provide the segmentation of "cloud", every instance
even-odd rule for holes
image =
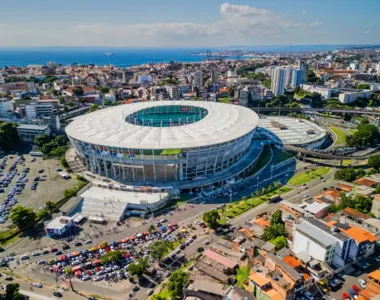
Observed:
[[[372,32],[369,30],[367,30],[362,33],[366,34],[370,34]]]
[[[302,10],[301,13],[303,15],[305,15],[307,11],[306,10]]]
[[[219,7],[219,18],[212,22],[197,23],[193,22],[171,22],[151,23],[129,24],[118,26],[99,23],[91,24],[78,24],[58,30],[47,27],[43,30],[35,30],[39,38],[33,37],[19,30],[23,37],[23,42],[33,45],[64,45],[99,46],[201,46],[215,45],[220,46],[227,45],[292,43],[289,37],[293,39],[299,39],[299,43],[306,41],[310,33],[310,28],[322,24],[322,22],[315,22],[307,23],[290,19],[288,15],[278,15],[273,11],[245,5],[233,5],[226,2]],[[0,31],[0,41],[6,35]],[[7,35],[13,36],[9,30]],[[28,27],[28,31],[34,29]]]

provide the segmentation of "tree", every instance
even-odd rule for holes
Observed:
[[[270,223],[271,225],[272,226],[276,224],[284,224],[284,223],[282,219],[282,211],[280,210],[276,210],[272,215]]]
[[[72,281],[72,277],[74,276],[74,273],[71,267],[69,267],[64,270],[64,274],[68,277],[71,290],[74,292],[75,292]]]
[[[34,140],[34,142],[38,148],[40,148],[45,144],[51,141],[52,139],[51,137],[45,134],[41,134],[37,136],[36,136]]]
[[[10,210],[10,218],[15,225],[20,229],[25,227],[36,220],[36,215],[33,210],[32,208],[28,208],[18,205]]]
[[[40,220],[44,219],[50,216],[50,212],[45,208],[46,209],[41,209],[37,211],[36,216],[37,219]]]
[[[348,146],[352,147],[355,146],[360,146],[368,144],[373,144],[378,140],[380,135],[379,132],[378,128],[374,125],[370,124],[360,124],[357,131],[352,135],[347,137],[347,142]]]
[[[10,283],[12,284],[7,284],[5,290],[5,298],[1,298],[1,299],[10,300],[22,300],[26,299],[25,296],[19,293],[19,289],[20,285],[17,283]]]
[[[167,287],[169,291],[170,291],[173,298],[177,298],[181,296],[182,294],[183,289],[189,277],[187,273],[181,270],[176,270],[178,271],[173,272],[171,276],[169,278],[167,283]]]
[[[128,270],[131,276],[134,276],[141,277],[145,272],[148,267],[148,260],[143,258],[141,258],[136,261],[138,262],[133,263],[128,266]]]
[[[103,87],[100,87],[99,92],[100,90],[100,93],[104,95],[105,94],[109,93],[109,89],[110,91],[109,87],[105,86],[101,86]]]
[[[101,109],[101,106],[96,104],[91,104],[90,109],[89,107],[88,113],[93,112],[97,110]]]
[[[334,174],[334,178],[338,180],[342,180],[352,182],[350,181],[354,181],[357,177],[357,174],[355,170],[356,169],[350,168],[347,168],[339,170]]]
[[[72,91],[75,96],[80,97],[84,95],[84,92],[82,87],[78,86],[77,86],[75,87],[74,87]]]
[[[262,238],[263,240],[268,241],[275,239],[276,237],[284,235],[286,233],[285,228],[285,227],[283,224],[277,223],[266,228],[264,231]]]
[[[220,216],[217,210],[213,210],[204,213],[203,218],[204,222],[206,222],[207,226],[211,228],[211,229],[215,229],[219,226]]]
[[[306,82],[309,83],[314,83],[317,79],[316,75],[313,70],[309,69],[308,68],[306,75]]]
[[[277,251],[285,247],[287,247],[287,238],[284,236],[279,236],[274,239],[270,240],[270,242],[276,246],[276,251]]]
[[[150,255],[152,258],[158,261],[162,259],[165,255],[167,252],[167,250],[172,248],[172,244],[168,241],[164,240],[157,240],[148,248],[151,250]]]
[[[159,294],[154,294],[156,295],[151,295],[153,296],[149,299],[154,300],[167,300],[167,299],[166,297]]]
[[[148,229],[148,232],[151,233],[156,232],[156,229],[154,225],[150,225]]]
[[[357,87],[357,89],[370,89],[370,85],[368,84],[358,84]]]
[[[0,148],[5,151],[9,151],[14,149],[18,145],[20,140],[19,139],[17,129],[18,124],[16,123],[5,122],[0,124]]]
[[[361,195],[357,195],[354,199],[353,204],[354,202],[354,207],[352,207],[360,212],[367,214],[370,212],[372,206],[372,202],[371,199]]]
[[[101,263],[104,264],[112,262],[120,262],[123,258],[123,251],[119,250],[115,250],[117,251],[111,251],[104,255],[99,259],[101,259]]]
[[[376,154],[378,155],[373,156],[368,159],[368,166],[373,168],[377,170],[378,172],[380,169],[380,154]]]

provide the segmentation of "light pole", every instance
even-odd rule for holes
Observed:
[[[229,191],[230,201],[230,205],[232,202],[232,194],[233,196],[232,190]]]

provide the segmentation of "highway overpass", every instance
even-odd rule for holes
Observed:
[[[284,107],[262,108],[258,108],[252,107],[251,109],[258,113],[263,112],[297,112],[299,113],[312,112],[337,113],[339,113],[362,114],[380,116],[380,111],[361,109],[339,109],[317,108],[290,108]]]

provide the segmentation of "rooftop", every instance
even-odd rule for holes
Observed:
[[[203,251],[203,256],[205,256],[226,267],[232,269],[236,267],[237,265],[237,263],[232,261],[229,259],[215,252],[210,249],[207,249],[204,253]]]
[[[19,129],[23,129],[38,130],[45,130],[49,127],[46,125],[40,125],[26,124],[22,124],[16,127]]]
[[[311,142],[322,138],[326,135],[326,131],[321,128],[315,124],[306,120],[299,120],[294,118],[282,117],[273,117],[265,116],[265,118],[260,118],[259,123],[259,127],[267,130],[269,134],[277,140],[279,140],[284,144],[297,145],[310,143]]]
[[[100,110],[80,117],[76,119],[66,127],[66,133],[71,137],[81,141],[104,146],[143,149],[172,149],[207,146],[207,145],[223,143],[238,138],[251,132],[257,127],[259,119],[256,113],[251,110],[241,106],[210,102],[196,101],[150,101],[116,106]],[[126,122],[126,117],[138,111],[159,106],[175,106],[173,105],[198,107],[206,109],[209,113],[204,118],[197,122],[185,125],[168,127],[155,127],[139,126]]]
[[[322,210],[330,206],[329,204],[323,203],[321,203],[316,201],[311,204],[307,205],[304,209],[309,212],[313,214],[316,214]]]
[[[221,284],[214,282],[203,280],[196,280],[192,282],[187,286],[187,289],[195,291],[206,292],[212,293],[218,295],[223,295],[224,293],[224,286]]]
[[[376,237],[374,235],[367,231],[357,227],[353,226],[350,226],[352,227],[346,230],[342,229],[339,229],[346,234],[348,236],[354,239],[357,243],[361,243],[366,241],[370,242],[374,242],[376,241]]]

